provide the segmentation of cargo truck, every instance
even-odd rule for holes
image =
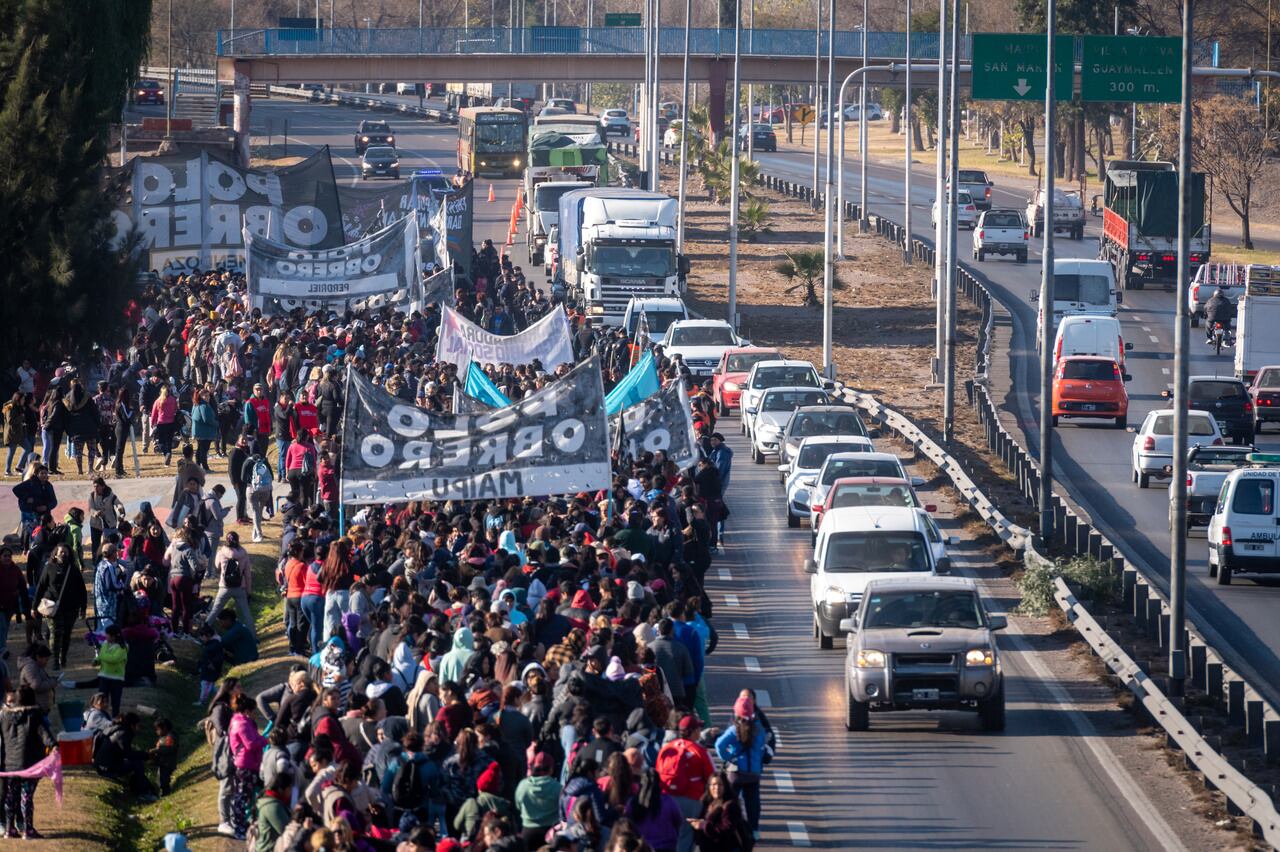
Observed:
[[[1141,290],[1149,283],[1172,287],[1176,283],[1177,255],[1178,175],[1172,163],[1118,160],[1107,164],[1100,257],[1112,264],[1117,282],[1123,289]],[[1206,211],[1206,185],[1204,173],[1192,173],[1192,192],[1188,215],[1190,234],[1190,270],[1192,275],[1210,256],[1211,230]]]
[[[535,83],[446,83],[445,88],[446,103],[449,109],[456,110],[466,107],[494,105],[496,98],[509,98],[513,103],[503,104],[507,106],[517,106],[527,111],[538,97],[540,84]]]
[[[1280,364],[1280,301],[1280,266],[1251,264],[1246,267],[1244,295],[1239,299],[1236,320],[1235,373],[1238,378],[1249,383],[1261,368]]]
[[[592,182],[571,180],[567,181],[553,181],[540,182],[534,186],[525,204],[526,221],[525,223],[530,265],[536,266],[544,263],[549,236],[558,223],[560,198],[568,192],[593,187]]]
[[[663,194],[628,188],[603,188],[570,191],[560,198],[557,276],[563,280],[569,298],[582,304],[585,314],[609,325],[620,325],[628,302],[634,297],[682,296],[689,260],[676,252],[677,200]]]

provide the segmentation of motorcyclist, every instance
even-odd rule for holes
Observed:
[[[1216,323],[1221,323],[1224,329],[1230,331],[1236,310],[1234,303],[1226,297],[1221,289],[1217,288],[1210,299],[1205,303],[1204,312],[1206,323],[1206,339],[1211,342],[1213,338],[1213,331]]]

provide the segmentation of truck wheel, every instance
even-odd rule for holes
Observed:
[[[989,732],[999,732],[1004,731],[1006,722],[1005,700],[1002,688],[1000,693],[991,698],[980,700],[978,704],[978,713],[983,730]]]
[[[1145,283],[1141,276],[1126,275],[1126,279],[1129,285],[1125,289],[1139,290],[1143,290]]]
[[[764,464],[765,460],[765,456],[757,448],[753,447],[752,450],[752,458],[754,463],[758,465]]]
[[[1117,416],[1115,420],[1114,428],[1118,429],[1123,430],[1127,427],[1127,418],[1124,416]]]
[[[1218,585],[1226,586],[1231,584],[1232,572],[1228,566],[1223,565],[1218,568],[1216,580]]]
[[[792,514],[789,510],[787,513],[787,524],[788,528],[800,528],[800,519]]]
[[[1214,563],[1210,562],[1208,565],[1208,576],[1211,578],[1215,578],[1218,573],[1218,567]]]
[[[1149,474],[1140,471],[1137,475],[1137,481],[1139,489],[1148,489],[1150,478]]]
[[[831,650],[834,646],[834,637],[829,636],[822,632],[819,626],[819,645],[822,650]]]
[[[1074,230],[1073,235],[1073,239],[1078,241],[1084,239],[1084,230],[1083,226],[1077,226]]]
[[[1059,423],[1059,417],[1055,415],[1051,417],[1051,424],[1054,428],[1058,427]]]
[[[856,701],[846,688],[846,714],[845,725],[847,730],[853,732],[861,732],[869,729],[869,707],[867,702]]]
[[[979,248],[976,252],[976,258],[979,263],[985,261],[985,251]]]
[[[1028,261],[1028,253],[1025,251],[1023,251],[1018,253],[1017,259],[1020,264],[1026,264]]]
[[[718,404],[718,415],[721,417],[728,417],[730,412],[729,408],[722,400]]]

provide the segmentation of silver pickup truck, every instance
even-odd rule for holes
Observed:
[[[974,204],[980,212],[991,208],[992,204],[991,197],[992,182],[984,171],[972,169],[959,169],[957,173],[957,181],[960,190],[969,192]]]
[[[1079,193],[1054,188],[1053,232],[1067,232],[1075,240],[1083,240],[1085,224],[1085,214],[1083,202]],[[1026,219],[1031,224],[1032,236],[1038,238],[1043,235],[1044,215],[1046,200],[1044,189],[1039,189],[1028,199],[1026,210]]]
[[[1194,446],[1188,452],[1188,472],[1186,525],[1188,533],[1194,527],[1207,527],[1223,484],[1232,471],[1249,465],[1249,455],[1258,451],[1253,446]],[[1173,503],[1170,499],[1169,528],[1173,526]]]

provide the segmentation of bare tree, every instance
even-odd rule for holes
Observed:
[[[1207,100],[1193,103],[1193,164],[1212,178],[1215,190],[1220,193],[1241,221],[1241,246],[1246,249],[1253,249],[1250,225],[1250,212],[1257,183],[1268,164],[1268,154],[1277,139],[1274,130],[1266,126],[1253,105],[1236,97],[1217,95]]]

